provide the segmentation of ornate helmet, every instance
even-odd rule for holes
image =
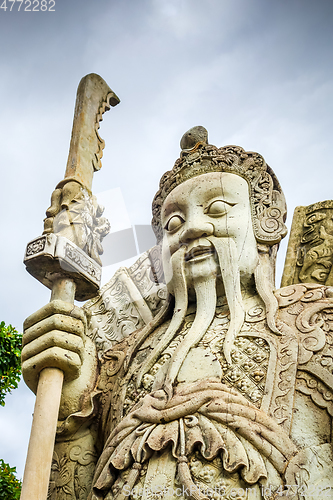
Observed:
[[[239,146],[227,146],[219,148],[208,143],[208,133],[204,127],[199,126],[191,129],[185,133],[181,140],[180,145],[182,149],[180,157],[176,161],[172,170],[165,173],[160,180],[160,188],[154,198],[152,206],[152,224],[158,243],[162,240],[163,232],[161,224],[161,208],[165,199],[174,188],[189,179],[209,172],[228,172],[243,177],[248,182],[254,234],[258,242],[270,246],[278,243],[287,233],[287,229],[284,223],[286,218],[286,205],[284,196],[279,183],[273,171],[266,163],[262,156],[254,152],[247,152]]]

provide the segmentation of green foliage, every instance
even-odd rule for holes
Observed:
[[[10,325],[6,327],[4,322],[0,322],[0,405],[3,406],[5,405],[4,399],[6,394],[17,388],[21,373],[20,364],[20,359],[22,336]]]
[[[15,475],[16,471],[15,467],[12,468],[0,458],[0,500],[19,500],[20,496],[21,488],[21,481],[18,480]]]
[[[0,405],[5,406],[5,395],[15,388],[17,388],[21,373],[20,364],[20,356],[21,352],[22,336],[10,325],[6,327],[4,322],[0,322]],[[19,500],[21,489],[21,482],[15,477],[16,469],[15,467],[12,468],[0,458],[0,500]]]

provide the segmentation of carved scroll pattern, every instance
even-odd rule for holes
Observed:
[[[84,307],[87,310],[90,317],[89,328],[87,334],[95,343],[98,351],[100,355],[121,340],[136,330],[144,326],[144,322],[126,286],[126,273],[124,277],[123,269],[119,269],[110,282],[101,289],[98,296],[87,303]]]
[[[155,255],[157,252],[157,247],[153,247],[152,249],[142,255],[128,270],[130,275],[145,301],[154,315],[155,316],[165,302],[167,294],[166,285],[161,281],[157,280],[152,271],[152,260],[151,255]],[[154,264],[156,267],[157,260],[155,257]],[[161,262],[160,267],[161,269]]]
[[[270,409],[270,413],[285,431],[289,433],[292,419],[292,413],[294,393],[294,384],[296,376],[297,364],[297,340],[290,329],[284,328],[283,334],[277,340],[277,361],[275,369],[275,376],[273,386],[273,391]]]
[[[89,494],[97,460],[97,456],[91,442],[88,442],[91,438],[87,436],[73,442],[56,444],[56,451],[54,451],[47,500],[86,500]]]
[[[321,349],[317,350],[304,364],[300,365],[300,369],[315,377],[321,383],[322,381],[327,388],[327,390],[333,390],[333,306],[332,299],[330,300],[326,299],[326,302],[330,302],[330,306],[327,303],[317,304],[322,306],[321,311],[317,314],[322,324],[321,329],[324,335],[324,341]]]
[[[143,327],[146,322],[143,306],[154,315],[160,310],[166,299],[166,288],[164,284],[158,284],[151,280],[151,264],[146,251],[130,269],[122,268],[117,271],[114,276],[100,291],[97,297],[86,303],[84,307],[90,320],[89,322],[88,335],[95,342],[100,356],[111,347],[135,331]],[[137,294],[142,299],[142,307],[133,295],[133,286]]]
[[[117,498],[125,488],[124,487],[127,482],[130,473],[130,469],[127,469],[119,474],[118,478],[112,486],[111,489],[113,498]],[[147,472],[148,464],[146,463],[142,465],[142,466],[138,480],[133,489],[133,495],[130,497],[136,500],[140,500],[143,496],[142,494],[144,487],[144,480]],[[152,487],[153,493],[150,493],[149,500],[162,500],[163,494],[155,494]],[[185,500],[185,498],[181,498],[181,500]]]
[[[333,387],[333,337],[331,332],[333,323],[333,301],[329,296],[332,289],[318,285],[292,285],[277,291],[276,294],[280,307],[279,317],[281,321],[280,329],[283,334],[280,339],[280,344],[287,340],[286,345],[281,351],[278,357],[280,364],[285,364],[285,370],[277,368],[277,377],[281,380],[277,383],[274,393],[272,412],[275,417],[281,417],[289,412],[288,420],[290,421],[297,365],[303,376],[298,375],[297,388],[302,392],[310,395],[315,402],[319,401],[321,397],[318,393],[323,393]],[[289,392],[289,402],[277,395],[277,389],[284,390],[287,396]],[[296,331],[297,339],[294,335],[293,331]],[[277,401],[280,401],[280,405],[276,405]]]
[[[42,237],[28,245],[26,251],[26,256],[28,257],[32,255],[36,254],[44,250],[46,241],[46,236]]]
[[[304,394],[309,395],[315,404],[321,408],[325,408],[333,418],[333,391],[328,388],[325,384],[316,378],[305,372],[299,371],[297,378],[297,382],[296,386],[297,390]]]
[[[306,208],[305,217],[301,231],[300,245],[297,251],[296,272],[299,282],[307,283],[311,283],[315,282],[328,285],[333,284],[333,280],[331,276],[331,271],[333,260],[333,202],[331,201],[317,203]]]
[[[101,277],[101,272],[99,266],[93,264],[91,260],[86,257],[82,252],[78,251],[77,247],[69,243],[65,244],[65,252],[66,262],[73,263],[80,268],[84,272],[90,275],[100,281]]]

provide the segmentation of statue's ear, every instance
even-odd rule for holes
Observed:
[[[256,238],[259,243],[266,244],[270,246],[277,244],[287,235],[287,229],[285,223],[287,212],[285,198],[279,183],[274,173],[270,167],[266,165],[267,171],[262,171],[256,181],[251,183],[251,201],[253,225]]]
[[[151,268],[149,276],[151,280],[157,284],[164,284],[166,283],[163,270],[162,261],[162,245],[161,243],[151,248],[148,252],[148,256],[151,263]]]
[[[287,228],[284,222],[286,218],[286,207],[283,193],[273,192],[274,196],[271,205],[265,208],[257,215],[258,210],[256,206],[257,198],[251,199],[251,203],[254,208],[252,209],[254,225],[254,230],[257,241],[261,243],[270,245],[271,246],[280,242],[287,234]]]

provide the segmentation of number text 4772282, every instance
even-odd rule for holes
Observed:
[[[55,0],[0,0],[0,11],[11,12],[17,11],[34,12],[55,12]]]

